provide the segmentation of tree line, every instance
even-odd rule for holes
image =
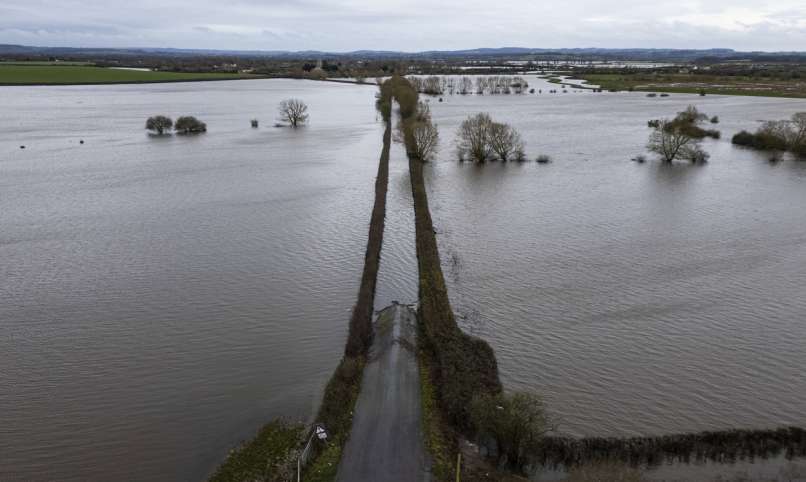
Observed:
[[[435,96],[447,94],[452,95],[456,94],[463,95],[475,94],[480,95],[517,94],[523,94],[527,92],[529,84],[522,76],[463,76],[459,77],[453,76],[435,76],[419,77],[414,76],[407,78],[416,91],[423,94]]]
[[[776,153],[789,151],[799,157],[806,158],[806,112],[795,113],[789,120],[766,121],[753,133],[743,130],[732,137],[733,144]]]

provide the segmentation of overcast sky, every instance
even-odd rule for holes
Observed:
[[[511,0],[390,0],[382,2],[343,0],[1,0],[0,5],[0,43],[46,46],[107,47],[166,47],[228,49],[349,51],[362,49],[418,51],[510,46],[555,48],[578,47],[733,48],[739,50],[806,50],[806,0],[653,0],[573,0],[569,1]]]

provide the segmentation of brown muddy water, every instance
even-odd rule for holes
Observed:
[[[202,480],[234,445],[275,415],[308,421],[342,352],[349,314],[358,288],[383,130],[374,110],[374,87],[284,80],[125,86],[0,88],[0,319],[0,480]],[[430,105],[442,136],[442,154],[425,172],[450,296],[463,328],[492,342],[506,388],[539,391],[564,432],[575,435],[638,435],[712,429],[806,425],[806,208],[806,163],[768,164],[763,156],[731,147],[730,135],[763,119],[779,119],[806,108],[806,101],[687,95],[650,99],[641,94],[585,93],[450,97]],[[399,145],[392,150],[386,227],[376,307],[416,301],[413,212],[405,155]],[[706,166],[635,164],[628,159],[644,151],[647,119],[673,114],[691,102],[721,119],[722,140],[704,143],[713,158]],[[454,162],[452,134],[463,117],[483,110],[520,128],[530,156],[551,155],[553,164],[468,165]],[[151,138],[141,129],[147,116],[158,114],[197,116],[208,123],[209,133],[196,137]],[[296,131],[272,128],[277,103],[287,97],[302,97],[311,107],[311,126]],[[260,130],[248,127],[252,117],[261,119]],[[531,78],[534,87],[558,88]]]

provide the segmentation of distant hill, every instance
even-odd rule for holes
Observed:
[[[155,56],[166,57],[183,57],[194,56],[217,57],[254,57],[301,59],[337,58],[396,59],[448,59],[469,58],[473,59],[514,58],[573,58],[648,61],[691,61],[701,59],[784,59],[806,61],[806,52],[740,52],[730,49],[650,49],[566,48],[556,49],[509,47],[468,49],[464,50],[442,51],[437,50],[417,52],[363,50],[348,52],[261,50],[224,50],[202,49],[152,48],[94,48],[42,47],[0,44],[0,55],[12,56],[97,57]]]

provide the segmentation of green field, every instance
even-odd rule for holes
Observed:
[[[650,92],[687,93],[698,93],[703,92],[709,94],[800,98],[806,97],[806,81],[795,79],[787,80],[768,78],[753,78],[741,76],[731,76],[680,74],[627,73],[623,74],[586,74],[578,76],[591,84],[598,85],[607,90],[629,90]]]
[[[47,65],[52,66],[85,66],[94,65],[90,62],[74,61],[30,61],[8,60],[0,61],[0,65],[10,65],[33,66],[43,66]]]
[[[195,73],[161,72],[126,70],[76,65],[69,65],[5,63],[0,63],[0,85],[60,85],[83,84],[126,83],[138,83],[184,81],[223,80],[229,79],[252,78],[256,77],[248,74],[226,73]]]

